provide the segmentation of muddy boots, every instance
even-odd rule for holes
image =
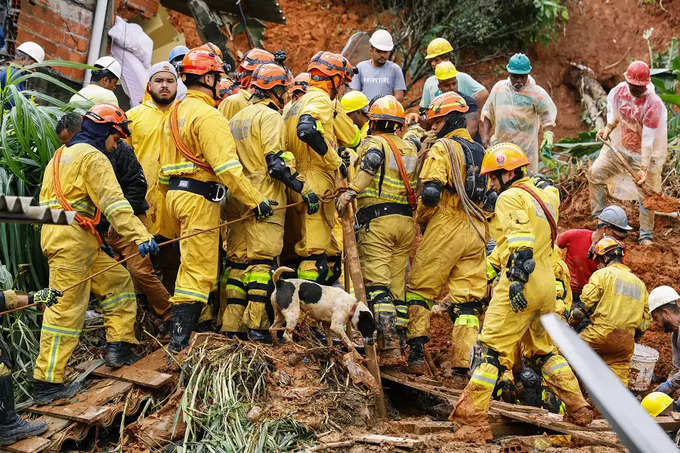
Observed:
[[[127,342],[108,342],[106,346],[105,363],[112,368],[118,368],[126,365],[130,365],[140,359],[132,350],[132,344]]]
[[[425,358],[425,345],[428,341],[428,337],[421,336],[423,337],[418,337],[407,340],[410,349],[409,352],[407,367],[407,372],[411,374],[420,375],[425,375],[428,371],[428,367]]]
[[[57,400],[66,399],[73,397],[79,389],[79,385],[75,383],[68,384],[68,385],[61,383],[54,383],[37,380],[33,380],[32,384],[33,386],[33,398],[36,405],[44,405]]]
[[[388,288],[381,286],[369,286],[366,288],[369,299],[369,304],[374,314],[377,330],[377,346],[380,365],[385,366],[394,366],[403,364],[398,333],[396,327],[396,318],[397,314],[393,300]]]
[[[171,318],[173,324],[171,341],[168,348],[170,352],[176,354],[188,346],[191,335],[197,325],[200,315],[202,307],[202,303],[182,304],[172,305]]]
[[[10,374],[5,376],[0,376],[0,446],[10,445],[19,440],[44,433],[49,428],[45,422],[29,422],[18,416],[15,410],[13,388]]]

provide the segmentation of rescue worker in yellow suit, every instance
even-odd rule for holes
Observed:
[[[580,391],[578,382],[567,362],[557,351],[540,321],[540,315],[555,311],[555,284],[552,261],[554,229],[558,219],[559,198],[555,191],[539,190],[526,175],[526,167],[530,164],[526,155],[516,144],[500,143],[486,151],[480,173],[489,176],[490,187],[499,194],[489,226],[492,238],[502,247],[500,279],[493,292],[479,339],[481,351],[474,361],[472,376],[452,412],[449,418],[462,425],[453,438],[464,439],[472,435],[477,439],[489,440],[493,438],[487,418],[492,393],[500,374],[512,368],[517,360],[517,344],[522,348],[525,362],[542,371],[543,378],[555,395],[566,404],[568,420],[580,425],[587,425],[592,421],[593,413]]]
[[[49,263],[50,287],[61,291],[116,262],[101,249],[102,242],[96,227],[102,214],[125,240],[136,243],[141,256],[158,252],[158,246],[124,197],[106,153],[116,148],[117,141],[129,135],[128,121],[123,111],[112,104],[96,104],[84,116],[80,131],[64,146],[58,149],[46,167],[40,193],[40,206],[77,211],[75,224],[68,226],[44,225],[41,234],[41,247]],[[114,368],[134,362],[137,358],[131,351],[131,345],[136,344],[135,327],[137,306],[135,292],[129,273],[122,265],[117,265],[106,272],[65,291],[60,303],[45,311],[40,335],[40,350],[34,369],[34,400],[40,404],[72,396],[78,388],[63,385],[65,367],[76,345],[84,324],[87,307],[91,292],[98,296],[105,321],[107,342],[105,358],[106,364]]]
[[[569,321],[573,297],[570,282],[570,273],[567,265],[563,258],[562,251],[556,244],[553,250],[553,270],[555,275],[556,285],[556,300],[555,313],[562,318],[565,322]]]
[[[243,166],[244,174],[258,190],[270,200],[282,206],[287,202],[286,188],[300,194],[306,205],[308,214],[314,214],[319,208],[319,200],[316,194],[308,188],[295,170],[293,155],[286,150],[283,118],[279,112],[284,104],[284,96],[288,83],[288,75],[285,69],[276,64],[260,64],[253,73],[250,86],[253,91],[251,104],[236,114],[230,122],[230,128],[235,141],[237,154]],[[268,328],[274,316],[269,298],[271,294],[271,272],[282,249],[285,211],[280,210],[265,221],[257,222],[251,218],[244,221],[243,230],[230,230],[229,235],[243,231],[247,237],[227,242],[245,245],[245,250],[236,250],[237,254],[245,257],[247,265],[244,278],[248,306],[231,307],[228,302],[224,317],[230,317],[241,314],[243,324],[248,330],[248,338],[257,341],[270,341]],[[234,323],[233,319],[223,319],[223,327]]]
[[[483,310],[483,300],[486,293],[486,255],[485,250],[486,220],[479,207],[486,189],[486,179],[479,176],[478,169],[484,155],[484,149],[473,141],[465,127],[465,115],[468,108],[462,97],[451,91],[434,98],[427,113],[431,128],[438,138],[426,154],[419,177],[422,182],[422,190],[416,221],[425,227],[422,243],[417,251],[407,286],[406,301],[408,308],[408,342],[410,349],[408,360],[408,371],[415,374],[425,373],[424,347],[429,338],[430,311],[443,286],[447,285],[450,299],[447,310],[454,324],[452,332],[452,367],[455,374],[466,380],[470,354],[477,338],[479,327],[479,316]],[[472,209],[471,215],[466,214],[466,209]]]
[[[631,361],[634,350],[635,339],[641,337],[649,325],[650,317],[648,307],[648,293],[645,285],[622,261],[624,250],[623,244],[611,237],[605,236],[596,243],[593,250],[596,259],[603,267],[594,272],[583,289],[581,299],[591,322],[579,335],[602,359],[627,388]]]
[[[402,361],[397,328],[405,330],[407,323],[407,310],[405,304],[405,277],[408,260],[415,236],[415,224],[413,218],[416,197],[415,192],[419,141],[417,136],[407,133],[403,139],[396,134],[403,126],[405,119],[404,107],[392,95],[380,98],[374,102],[369,113],[372,134],[363,140],[359,148],[359,169],[348,185],[349,189],[341,194],[335,203],[340,214],[353,199],[357,199],[358,209],[356,217],[359,228],[357,242],[368,301],[376,319],[378,328],[378,345],[381,365],[398,365]]]
[[[237,69],[237,77],[239,81],[240,89],[237,93],[229,96],[220,102],[218,109],[227,120],[231,120],[233,116],[248,105],[253,92],[249,89],[252,73],[259,64],[271,63],[275,63],[274,55],[264,49],[254,48],[246,52]]]
[[[165,147],[161,154],[161,181],[167,181],[166,205],[170,219],[175,223],[181,237],[199,230],[217,227],[220,220],[220,202],[227,188],[247,209],[254,212],[258,221],[273,216],[273,211],[267,199],[257,191],[243,173],[242,166],[236,154],[234,142],[226,120],[214,107],[218,95],[217,90],[223,66],[221,59],[215,54],[206,50],[194,49],[184,56],[180,73],[188,89],[186,98],[176,103],[166,121],[166,136]],[[176,353],[188,345],[190,335],[198,321],[200,313],[218,277],[219,230],[212,231],[179,242],[181,262],[173,295],[171,299],[172,307],[171,319],[173,324],[172,337],[169,349]]]
[[[288,148],[294,155],[297,169],[309,188],[321,196],[328,191],[335,190],[336,172],[347,165],[338,153],[339,143],[355,148],[360,142],[360,133],[344,112],[336,99],[343,85],[350,82],[355,70],[345,57],[330,52],[322,51],[314,55],[307,67],[311,77],[307,91],[288,111],[284,118]],[[301,226],[301,239],[295,244],[295,253],[301,258],[297,277],[327,284],[338,278],[341,272],[340,251],[336,242],[332,240],[331,232],[336,218],[334,202],[324,202],[316,214],[308,214],[301,210],[297,211]],[[333,257],[333,267],[329,266],[329,257]]]

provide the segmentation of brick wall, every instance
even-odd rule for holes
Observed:
[[[44,0],[32,1],[22,0],[17,26],[18,30],[17,43],[28,41],[35,41],[45,49],[47,59],[60,59],[77,62],[86,63],[91,37],[91,27],[93,19],[96,0]],[[159,6],[159,0],[116,0],[114,5],[116,14],[128,20],[135,18],[149,19],[155,15]],[[70,80],[81,82],[84,76],[84,71],[72,68],[56,67],[55,70]]]

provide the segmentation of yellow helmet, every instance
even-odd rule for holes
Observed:
[[[648,412],[650,416],[655,417],[660,414],[673,403],[673,399],[668,395],[662,392],[652,392],[643,398],[641,402],[641,406]]]
[[[436,57],[453,51],[453,48],[450,43],[446,39],[442,38],[435,38],[428,44],[427,49],[427,54],[424,59],[428,60]]]
[[[452,62],[448,61],[444,61],[440,63],[435,67],[435,75],[436,79],[442,81],[451,79],[457,76],[458,72],[455,66]]]
[[[359,110],[365,109],[369,105],[369,101],[367,97],[360,91],[350,91],[343,96],[340,101],[342,106],[346,113],[350,113]]]
[[[487,150],[482,161],[480,174],[483,175],[499,170],[510,171],[523,166],[529,165],[529,161],[525,153],[518,145],[511,143],[498,143]]]
[[[595,255],[599,256],[603,256],[616,249],[620,249],[620,255],[623,256],[623,244],[617,240],[612,237],[605,236],[596,243],[594,247],[594,251]]]

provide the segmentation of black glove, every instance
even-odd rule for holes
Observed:
[[[307,206],[307,214],[310,215],[314,214],[318,211],[320,206],[318,196],[311,190],[310,190],[303,194],[302,193],[302,198]]]
[[[283,50],[275,50],[273,54],[275,60],[278,65],[283,66],[287,58],[287,53]]]
[[[534,185],[540,189],[544,189],[551,186],[555,186],[554,182],[545,176],[541,174],[536,174],[531,177],[531,181],[532,181]]]
[[[528,307],[528,303],[524,295],[524,286],[522,282],[516,281],[512,281],[509,288],[509,296],[511,307],[514,312],[523,311]]]
[[[487,212],[494,212],[497,199],[498,199],[498,195],[494,190],[490,190],[486,192],[482,201],[482,209]]]
[[[270,203],[279,204],[274,202],[270,202],[270,201],[266,199],[261,202],[258,206],[253,209],[255,216],[258,221],[271,217],[274,213]]]
[[[508,270],[506,275],[510,281],[515,281],[523,283],[527,283],[530,275],[535,268],[535,262],[533,258],[533,250],[529,249],[521,249],[511,254],[508,261]]]
[[[112,248],[108,243],[104,242],[101,246],[101,250],[105,252],[106,254],[112,258],[116,257],[115,256],[115,254]]]
[[[343,146],[338,149],[338,155],[342,158],[342,163],[339,169],[343,178],[347,178],[349,173],[349,168],[351,164],[350,157],[350,153]]]
[[[29,297],[29,303],[41,303],[46,305],[49,307],[57,303],[58,302],[57,298],[63,296],[63,294],[61,291],[51,288],[45,288],[38,291]]]

